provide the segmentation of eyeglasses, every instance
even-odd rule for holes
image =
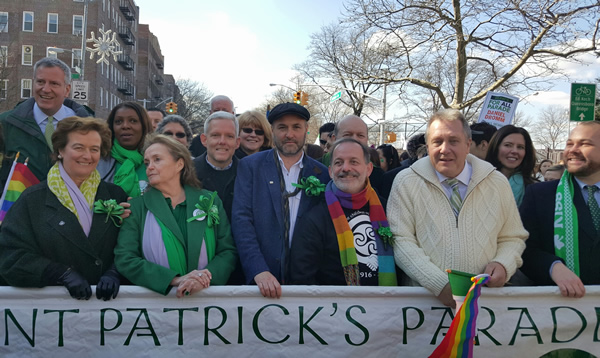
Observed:
[[[256,129],[250,128],[246,127],[248,128],[242,128],[242,131],[247,134],[251,134],[253,132],[257,135],[264,135],[264,130],[260,129]]]
[[[321,140],[319,140],[321,145],[326,145],[327,144],[327,140],[319,139]]]
[[[169,131],[166,131],[161,134],[168,136],[174,136],[181,139],[187,136],[186,135],[186,134],[182,132],[173,133]]]

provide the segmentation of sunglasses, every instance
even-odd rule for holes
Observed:
[[[169,131],[166,131],[161,134],[168,136],[174,136],[181,139],[187,136],[186,135],[186,134],[182,132],[173,133]]]
[[[264,130],[260,129],[246,128],[242,128],[242,131],[247,134],[251,134],[253,132],[257,135],[264,135]]]
[[[327,144],[327,140],[319,139],[321,140],[319,140],[321,145],[326,145]]]

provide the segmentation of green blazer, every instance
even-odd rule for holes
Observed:
[[[197,269],[204,234],[207,224],[207,219],[201,221],[195,220],[187,224],[188,237],[184,238],[162,193],[151,187],[143,196],[131,200],[131,214],[125,221],[121,229],[115,249],[115,263],[119,272],[134,284],[145,287],[165,295],[171,290],[170,282],[179,274],[169,268],[156,264],[145,259],[142,248],[144,227],[147,212],[151,211],[181,242],[186,252],[187,264],[187,272]],[[215,235],[216,245],[214,258],[209,262],[206,268],[212,273],[211,285],[225,285],[235,266],[237,258],[237,252],[232,238],[230,225],[218,195],[213,203],[218,207],[220,220],[220,224],[216,226]],[[211,192],[201,189],[185,186],[187,218],[192,217],[200,195],[210,196]]]

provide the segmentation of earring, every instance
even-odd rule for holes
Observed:
[[[59,153],[57,157],[59,158],[57,159],[63,159],[63,158]]]

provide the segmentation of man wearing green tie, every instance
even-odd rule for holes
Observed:
[[[4,152],[6,156],[13,157],[19,151],[21,159],[29,158],[28,166],[36,177],[40,180],[44,180],[54,161],[51,157],[52,150],[51,137],[58,122],[65,118],[73,116],[86,117],[90,115],[84,107],[67,98],[70,92],[71,72],[68,66],[57,58],[48,57],[40,60],[34,65],[32,90],[33,96],[19,104],[12,110],[0,114],[0,123],[2,127],[5,143]],[[0,173],[0,181],[3,186],[8,176],[8,168],[3,167]]]
[[[522,264],[521,255],[525,247],[524,241],[528,235],[521,222],[516,204],[507,179],[490,164],[470,154],[471,133],[468,122],[458,110],[443,110],[433,115],[427,123],[426,140],[428,155],[414,163],[410,168],[399,173],[393,184],[387,207],[388,220],[394,237],[394,253],[396,264],[409,276],[402,282],[406,285],[419,285],[427,288],[446,305],[451,307],[455,304],[449,287],[446,269],[458,270],[475,274],[490,273],[490,280],[487,285],[491,287],[502,287]]]

